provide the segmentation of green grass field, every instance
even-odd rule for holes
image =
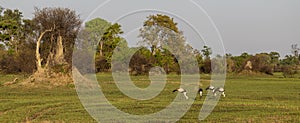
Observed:
[[[275,77],[265,76],[244,76],[228,75],[225,86],[226,92],[226,98],[221,98],[214,110],[203,122],[300,122],[300,78],[283,78],[276,74]],[[28,121],[33,122],[96,122],[85,110],[81,104],[77,96],[76,91],[73,86],[51,88],[33,88],[14,85],[12,86],[0,86],[0,122],[24,122]],[[113,82],[112,76],[108,74],[97,74],[98,79],[104,93],[109,101],[117,108],[125,112],[133,114],[150,114],[162,110],[166,106],[170,104],[175,97],[177,93],[169,93],[179,85],[180,76],[174,75],[169,75],[167,83],[163,92],[154,99],[143,101],[139,101],[126,97],[118,90]],[[190,110],[183,116],[179,122],[199,122],[197,119],[204,99],[199,100],[198,96]],[[146,76],[132,76],[132,79],[137,86],[143,88],[148,86],[150,82]],[[0,85],[7,81],[11,81],[15,77],[23,77],[19,75],[0,75]],[[201,82],[205,88],[209,83],[209,76],[205,75],[201,75]]]

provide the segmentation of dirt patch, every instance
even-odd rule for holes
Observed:
[[[61,86],[66,86],[72,84],[73,84],[73,80],[71,74],[57,73],[53,73],[49,75],[48,73],[48,75],[41,73],[35,73],[23,81],[17,84],[19,86],[36,87],[44,87],[51,88]]]
[[[18,80],[18,78],[15,78],[13,81],[7,82],[3,84],[3,86],[7,86],[15,84],[17,84]]]
[[[46,108],[41,110],[42,111],[37,112],[31,116],[26,118],[25,121],[26,122],[30,123],[30,122],[35,120],[36,119],[37,119],[47,113],[51,111],[51,110],[55,110],[55,109],[64,105],[66,104],[58,104],[60,105],[56,105],[49,107]]]

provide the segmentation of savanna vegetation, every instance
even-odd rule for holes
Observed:
[[[122,32],[122,25],[115,23],[111,23],[101,18],[95,18],[86,22],[83,26],[79,15],[73,10],[66,8],[35,8],[33,19],[24,19],[21,11],[1,8],[0,13],[0,116],[0,122],[24,122],[28,121],[35,122],[51,121],[66,122],[95,122],[82,107],[75,91],[71,76],[72,67],[80,68],[80,74],[97,73],[98,80],[108,98],[113,105],[126,112],[134,114],[148,114],[160,110],[174,99],[175,95],[169,92],[179,86],[173,83],[180,82],[180,76],[181,72],[197,73],[201,75],[201,83],[205,86],[209,85],[210,74],[214,69],[211,64],[218,63],[219,58],[226,60],[227,66],[223,66],[227,69],[226,91],[228,97],[222,98],[212,114],[204,121],[211,122],[272,122],[276,121],[285,122],[296,122],[300,120],[299,102],[300,66],[300,50],[297,44],[291,44],[291,54],[282,58],[278,52],[250,54],[245,52],[238,56],[234,56],[228,53],[224,56],[212,56],[212,49],[208,46],[203,46],[203,49],[195,49],[187,43],[183,32],[179,28],[174,19],[166,15],[159,14],[147,16],[139,31],[139,47],[129,47],[126,40],[121,37]],[[112,66],[119,70],[128,71],[137,85],[143,87],[149,86],[148,74],[152,67],[159,66],[168,74],[168,85],[163,91],[164,96],[145,101],[134,100],[124,96],[112,82]],[[197,122],[198,113],[204,100],[196,99],[191,109],[179,122]],[[196,71],[190,68],[189,56],[195,56],[198,67]],[[117,54],[113,56],[122,61],[112,64],[113,52],[120,50],[127,52],[128,54]],[[129,62],[129,69],[124,70],[124,64],[129,57],[128,53],[134,53]],[[82,55],[78,58],[71,57],[74,52]],[[93,66],[80,60],[88,60],[94,62]],[[186,64],[186,68],[180,68],[180,64]],[[76,64],[71,60],[76,58]],[[81,44],[76,44],[79,39]]]
[[[299,91],[300,87],[300,80],[295,78],[284,78],[281,74],[275,73],[272,77],[264,75],[256,76],[238,75],[228,75],[225,86],[226,90],[226,98],[221,98],[213,111],[203,122],[295,122],[299,122],[300,118],[300,95]],[[73,86],[65,86],[50,88],[48,86],[40,87],[27,87],[16,85],[0,87],[0,122],[86,122],[96,122],[85,110],[78,98],[75,90]],[[180,76],[175,74],[169,74],[167,84],[163,91],[156,97],[152,99],[144,101],[139,100],[135,100],[123,95],[113,82],[112,74],[104,73],[98,73],[97,76],[99,83],[103,89],[103,91],[107,98],[114,106],[123,111],[132,114],[150,114],[161,110],[173,100],[177,94],[171,91],[177,87],[180,81]],[[201,99],[197,96],[191,108],[181,119],[179,122],[198,122],[198,116],[207,92],[204,90],[204,97]],[[150,83],[148,76],[132,76],[132,79],[138,87],[147,87]],[[201,82],[205,88],[209,84],[210,76],[206,74],[201,74]],[[7,75],[5,76],[0,76],[1,83],[18,76],[14,75]],[[181,94],[183,103],[186,99]]]
[[[44,9],[35,8],[34,18],[30,19],[24,19],[20,10],[1,9],[0,24],[0,55],[0,71],[4,74],[28,74],[33,75],[32,78],[36,78],[35,81],[39,81],[38,78],[53,77],[57,77],[70,72],[72,64],[72,55],[76,38],[84,41],[86,46],[93,48],[96,50],[95,58],[93,53],[90,58],[95,59],[95,69],[88,71],[103,72],[111,72],[111,62],[113,52],[117,46],[121,45],[120,47],[128,50],[129,53],[131,49],[138,49],[132,57],[130,64],[130,73],[137,75],[142,75],[148,73],[149,69],[155,66],[160,66],[168,73],[181,73],[178,59],[188,54],[196,57],[198,64],[200,73],[211,73],[212,69],[211,64],[214,60],[210,46],[204,46],[203,49],[195,49],[186,42],[184,34],[178,27],[173,18],[165,15],[149,15],[145,20],[140,32],[139,38],[141,38],[138,48],[128,48],[126,40],[119,36],[123,33],[120,25],[116,23],[114,24],[100,18],[96,18],[86,22],[84,27],[81,26],[82,22],[79,16],[76,12],[67,8],[42,8]],[[231,72],[238,73],[247,71],[250,72],[258,72],[271,75],[275,72],[282,72],[285,77],[291,77],[298,72],[300,59],[299,54],[299,48],[297,44],[291,44],[291,55],[286,55],[283,59],[278,52],[263,53],[253,54],[243,53],[239,56],[232,56],[230,53],[225,56],[218,56],[226,58],[227,66],[227,72]],[[120,60],[127,55],[117,56]],[[176,50],[170,51],[175,46]]]

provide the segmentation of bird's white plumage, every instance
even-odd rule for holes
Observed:
[[[224,92],[224,88],[219,88],[218,92],[219,91],[220,92]]]
[[[181,93],[186,92],[186,90],[182,88],[180,88],[176,90]]]
[[[212,89],[214,90],[212,91],[215,97],[217,94],[217,92],[220,92],[223,97],[225,97],[225,89],[221,87],[217,87],[219,88]]]
[[[216,88],[214,86],[210,85],[205,89],[208,90],[214,90]]]
[[[178,89],[173,90],[173,92],[179,91],[177,92],[183,93],[183,94],[187,100],[189,97],[187,95],[187,91],[186,90],[182,88],[178,88]]]
[[[200,90],[199,94],[202,98],[203,95],[203,92],[201,91]]]

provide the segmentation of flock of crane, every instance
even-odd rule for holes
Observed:
[[[225,97],[225,89],[221,87],[214,88],[216,87],[209,85],[211,86],[209,86],[204,90],[209,91],[211,91],[215,97],[216,96],[218,92],[219,93],[224,97]],[[172,91],[174,92],[179,91],[177,92],[183,93],[183,94],[187,100],[188,99],[190,98],[187,96],[187,91],[183,88],[178,88]],[[200,97],[201,99],[203,95],[203,89],[201,88],[198,89],[198,93]]]

